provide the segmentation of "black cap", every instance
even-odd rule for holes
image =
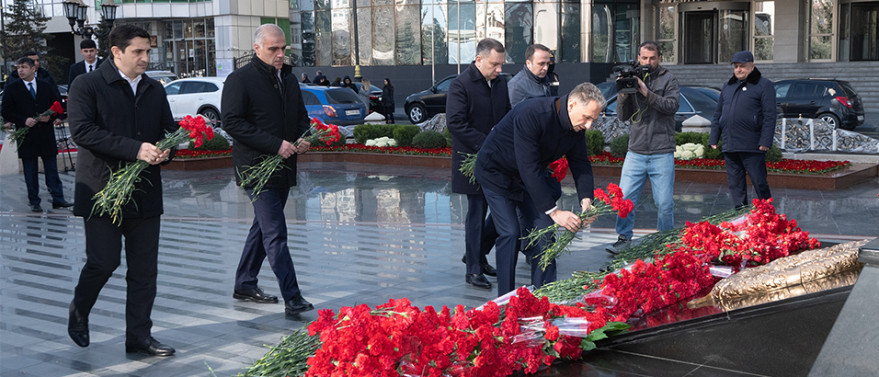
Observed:
[[[735,53],[732,60],[732,63],[740,63],[753,62],[754,58],[751,52],[747,50],[743,50],[745,51],[740,51]]]

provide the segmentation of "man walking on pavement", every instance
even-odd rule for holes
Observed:
[[[664,231],[674,227],[674,201],[673,197],[675,170],[674,162],[675,140],[675,122],[674,115],[679,105],[679,83],[672,73],[660,65],[662,57],[658,44],[652,41],[646,41],[639,46],[638,65],[649,68],[643,77],[635,77],[638,85],[635,93],[619,93],[618,117],[622,121],[629,121],[630,127],[628,149],[621,172],[620,185],[625,199],[630,199],[635,207],[641,195],[646,181],[650,180],[654,202],[657,208],[657,231]],[[634,209],[626,218],[617,217],[616,224],[617,241],[605,250],[614,254],[631,246],[635,221]]]
[[[745,50],[735,53],[732,60],[734,67],[734,75],[724,85],[720,95],[716,112],[712,123],[709,144],[714,149],[718,149],[718,140],[722,137],[721,147],[724,153],[728,184],[734,207],[739,208],[748,205],[746,178],[746,173],[750,177],[758,198],[767,199],[772,197],[768,183],[765,157],[773,142],[776,124],[776,100],[774,84],[769,80],[762,77],[761,73],[754,65],[754,58],[750,51]]]
[[[465,220],[465,258],[466,268],[465,281],[476,287],[490,289],[492,285],[484,275],[496,276],[495,268],[488,264],[486,256],[491,249],[492,243],[484,240],[492,240],[497,236],[490,216],[487,220],[488,205],[478,183],[473,183],[459,171],[466,154],[478,153],[491,129],[510,111],[507,83],[503,78],[499,77],[505,57],[505,49],[499,41],[487,37],[477,44],[476,59],[450,85],[447,97],[446,111],[448,128],[452,137],[452,189],[454,193],[467,195],[468,208]]]

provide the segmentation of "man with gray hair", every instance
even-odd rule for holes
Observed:
[[[491,217],[486,218],[488,207],[479,185],[472,182],[459,171],[466,154],[478,153],[490,130],[506,115],[510,108],[506,81],[499,76],[505,59],[505,48],[499,41],[487,37],[478,43],[476,59],[450,85],[447,97],[446,113],[447,125],[452,138],[452,189],[454,193],[467,195],[468,209],[465,221],[465,254],[464,261],[467,265],[465,277],[466,283],[482,289],[491,289],[491,284],[484,275],[496,276],[495,268],[487,263],[487,255],[492,246],[495,233]]]
[[[302,97],[297,77],[291,71],[291,66],[284,63],[287,42],[282,29],[273,23],[259,26],[254,37],[254,55],[251,62],[230,74],[226,79],[222,96],[224,128],[235,140],[233,159],[235,171],[242,172],[269,156],[277,154],[284,158],[283,167],[274,172],[259,195],[255,195],[252,187],[244,187],[254,207],[254,220],[247,237],[236,274],[233,298],[260,303],[278,303],[278,297],[264,293],[256,282],[263,261],[267,258],[278,280],[287,315],[294,315],[313,309],[313,305],[302,297],[287,242],[287,229],[284,209],[291,186],[296,186],[296,155],[304,153],[310,148],[310,143],[297,138],[309,129],[310,122]],[[240,176],[236,174],[236,179],[240,185]]]
[[[577,213],[559,209],[553,196],[553,189],[544,174],[550,163],[564,156],[568,159],[582,211],[591,208],[594,182],[584,133],[599,116],[606,103],[599,89],[590,83],[581,83],[566,96],[539,98],[527,101],[514,108],[492,129],[478,154],[474,173],[481,186],[499,234],[496,245],[499,296],[516,289],[515,272],[521,223],[516,211],[521,213],[525,229],[540,229],[556,223],[574,233],[593,220],[581,221]],[[554,261],[543,271],[536,262],[531,262],[531,284],[537,287],[556,280],[556,267]],[[540,240],[534,249],[525,250],[527,258],[536,258],[550,240]]]
[[[552,55],[549,48],[541,44],[533,44],[526,48],[526,57],[525,67],[510,80],[508,84],[510,103],[514,107],[526,99],[540,97],[546,97],[550,96],[550,82],[547,76],[550,59]]]

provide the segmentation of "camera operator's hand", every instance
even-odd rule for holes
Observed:
[[[649,90],[645,83],[638,77],[636,77],[636,78],[638,82],[639,88],[638,92],[641,94],[646,97],[648,94]]]

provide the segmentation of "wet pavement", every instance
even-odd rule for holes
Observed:
[[[317,317],[317,310],[294,317],[285,317],[282,304],[259,304],[232,300],[233,275],[252,217],[252,208],[242,190],[235,186],[231,168],[196,172],[164,171],[165,208],[160,243],[158,292],[152,316],[154,337],[178,349],[176,357],[154,358],[124,353],[125,260],[105,287],[90,317],[92,345],[79,349],[66,335],[67,306],[84,260],[82,221],[67,210],[50,210],[37,214],[29,212],[22,175],[0,176],[0,376],[180,376],[235,376],[288,334]],[[464,283],[463,246],[463,219],[467,199],[449,192],[449,171],[348,163],[311,163],[300,166],[299,186],[292,190],[286,209],[290,237],[288,241],[303,294],[318,308],[334,309],[364,303],[377,306],[392,298],[408,297],[416,306],[477,306],[496,296],[495,292],[471,287]],[[879,237],[879,177],[847,189],[832,191],[773,188],[777,208],[819,239],[838,241]],[[731,202],[725,185],[679,182],[675,186],[675,223],[679,226],[728,209]],[[573,253],[559,258],[559,277],[565,278],[574,270],[597,270],[611,259],[602,249],[616,239],[612,218],[600,218],[572,247]],[[636,234],[647,234],[655,228],[655,209],[647,189],[637,210]],[[277,282],[266,263],[259,278],[267,293],[278,294]],[[571,183],[566,182],[561,208],[573,208],[577,199]],[[74,172],[61,173],[67,199],[72,199]],[[516,282],[528,282],[528,268],[521,257]],[[618,182],[616,177],[596,177],[596,187]],[[42,186],[43,208],[52,207]]]

